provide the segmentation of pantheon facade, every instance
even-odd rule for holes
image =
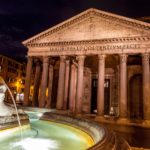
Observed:
[[[110,13],[91,8],[51,28],[24,41],[23,43],[28,49],[28,59],[26,76],[24,105],[26,106],[31,105],[35,107],[48,108],[55,108],[59,110],[68,110],[72,113],[79,114],[90,114],[94,113],[99,116],[114,115],[120,118],[130,118],[135,119],[150,120],[150,60],[150,24]],[[33,88],[32,98],[31,98],[31,85]]]

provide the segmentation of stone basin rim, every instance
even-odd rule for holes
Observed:
[[[68,125],[79,129],[83,131],[89,135],[93,140],[95,144],[91,147],[87,149],[90,150],[120,150],[118,149],[125,150],[130,150],[130,146],[129,145],[125,140],[120,137],[118,139],[118,136],[112,131],[108,129],[102,125],[94,121],[89,120],[87,119],[74,116],[64,114],[60,114],[55,112],[44,112],[40,119],[42,120],[51,121],[59,123]]]

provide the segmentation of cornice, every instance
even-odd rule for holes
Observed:
[[[61,46],[74,45],[78,45],[93,44],[102,44],[115,43],[130,42],[145,42],[149,41],[150,43],[150,36],[140,36],[135,37],[125,37],[115,38],[99,39],[90,40],[76,41],[70,41],[58,42],[54,42],[38,43],[28,43],[27,46],[30,47],[40,47],[55,46]]]
[[[92,14],[95,14],[97,16],[103,17],[103,18],[118,22],[122,23],[126,25],[131,25],[129,26],[135,27],[141,29],[150,31],[150,24],[145,22],[140,21],[135,19],[133,19],[126,17],[110,13],[102,11],[96,10],[92,12],[94,13]]]
[[[99,16],[106,19],[118,22],[131,27],[135,29],[135,28],[140,30],[149,31],[150,31],[150,24],[140,21],[117,15],[110,13],[109,13],[99,10],[91,8],[65,21],[45,31],[27,40],[22,43],[27,46],[30,44],[35,43],[36,43],[36,41],[45,37],[60,30],[69,26],[73,24],[89,17],[95,16]]]

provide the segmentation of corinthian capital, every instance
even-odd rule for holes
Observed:
[[[28,56],[28,62],[29,62],[33,61],[33,57],[32,56]]]
[[[127,61],[127,59],[128,55],[126,54],[120,54],[120,63],[126,63]]]
[[[62,55],[61,57],[60,55],[60,61],[65,61],[66,57],[67,56]]]
[[[104,54],[100,54],[102,55],[98,55],[98,59],[104,61],[105,61],[105,59],[106,55]]]
[[[69,66],[70,64],[70,60],[68,58],[66,61],[66,66]]]
[[[84,55],[80,55],[75,58],[79,61],[84,61],[85,57]]]
[[[45,56],[43,58],[43,63],[49,63],[49,57]]]
[[[149,57],[150,57],[148,53],[142,53],[142,60],[149,63]]]
[[[40,65],[41,64],[40,59],[36,58],[35,57],[34,62],[36,65]]]

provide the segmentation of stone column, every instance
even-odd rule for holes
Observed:
[[[41,78],[40,80],[41,76],[41,65],[39,61],[40,60],[35,60],[36,65],[35,72],[34,85],[34,89],[32,102],[32,106],[36,106],[37,108],[38,104],[38,100],[39,90],[40,84]]]
[[[63,105],[64,95],[64,91],[65,77],[65,59],[66,57],[65,56],[61,56],[60,59],[60,64],[59,73],[58,86],[57,95],[57,99],[56,108],[60,110],[63,109]]]
[[[82,112],[82,107],[83,93],[83,81],[84,67],[84,62],[85,56],[78,56],[77,58],[78,62],[78,66],[77,77],[77,86],[76,101],[75,111],[77,114],[81,114]]]
[[[66,62],[65,76],[65,85],[64,98],[64,102],[63,109],[66,110],[67,108],[68,99],[69,85],[69,81],[70,67],[70,60],[66,60],[65,64]]]
[[[26,72],[25,84],[24,95],[24,100],[23,104],[24,106],[28,106],[29,104],[29,100],[30,90],[31,78],[32,74],[32,70],[33,58],[32,57],[28,57],[28,60]]]
[[[69,109],[72,113],[75,112],[75,108],[76,94],[76,89],[77,75],[77,68],[73,63],[71,66],[71,76],[70,83],[69,98]]]
[[[43,66],[42,77],[40,91],[39,108],[40,107],[45,107],[46,97],[46,92],[48,80],[48,73],[49,59],[48,57],[43,57]]]
[[[105,115],[104,114],[104,90],[105,74],[105,55],[99,55],[98,58],[98,83],[97,98],[97,114],[101,116]]]
[[[119,113],[120,117],[125,118],[127,117],[127,55],[125,54],[121,54],[120,57],[120,82],[119,97],[120,102],[119,105]]]
[[[145,120],[149,120],[150,118],[150,84],[149,86],[150,80],[150,74],[149,59],[149,54],[145,53],[146,54],[142,54],[142,61],[143,77],[143,117]]]
[[[52,92],[53,78],[53,73],[54,69],[53,71],[53,66],[54,65],[50,64],[49,69],[49,76],[48,89],[48,96],[47,103],[46,107],[49,108],[51,108]]]

